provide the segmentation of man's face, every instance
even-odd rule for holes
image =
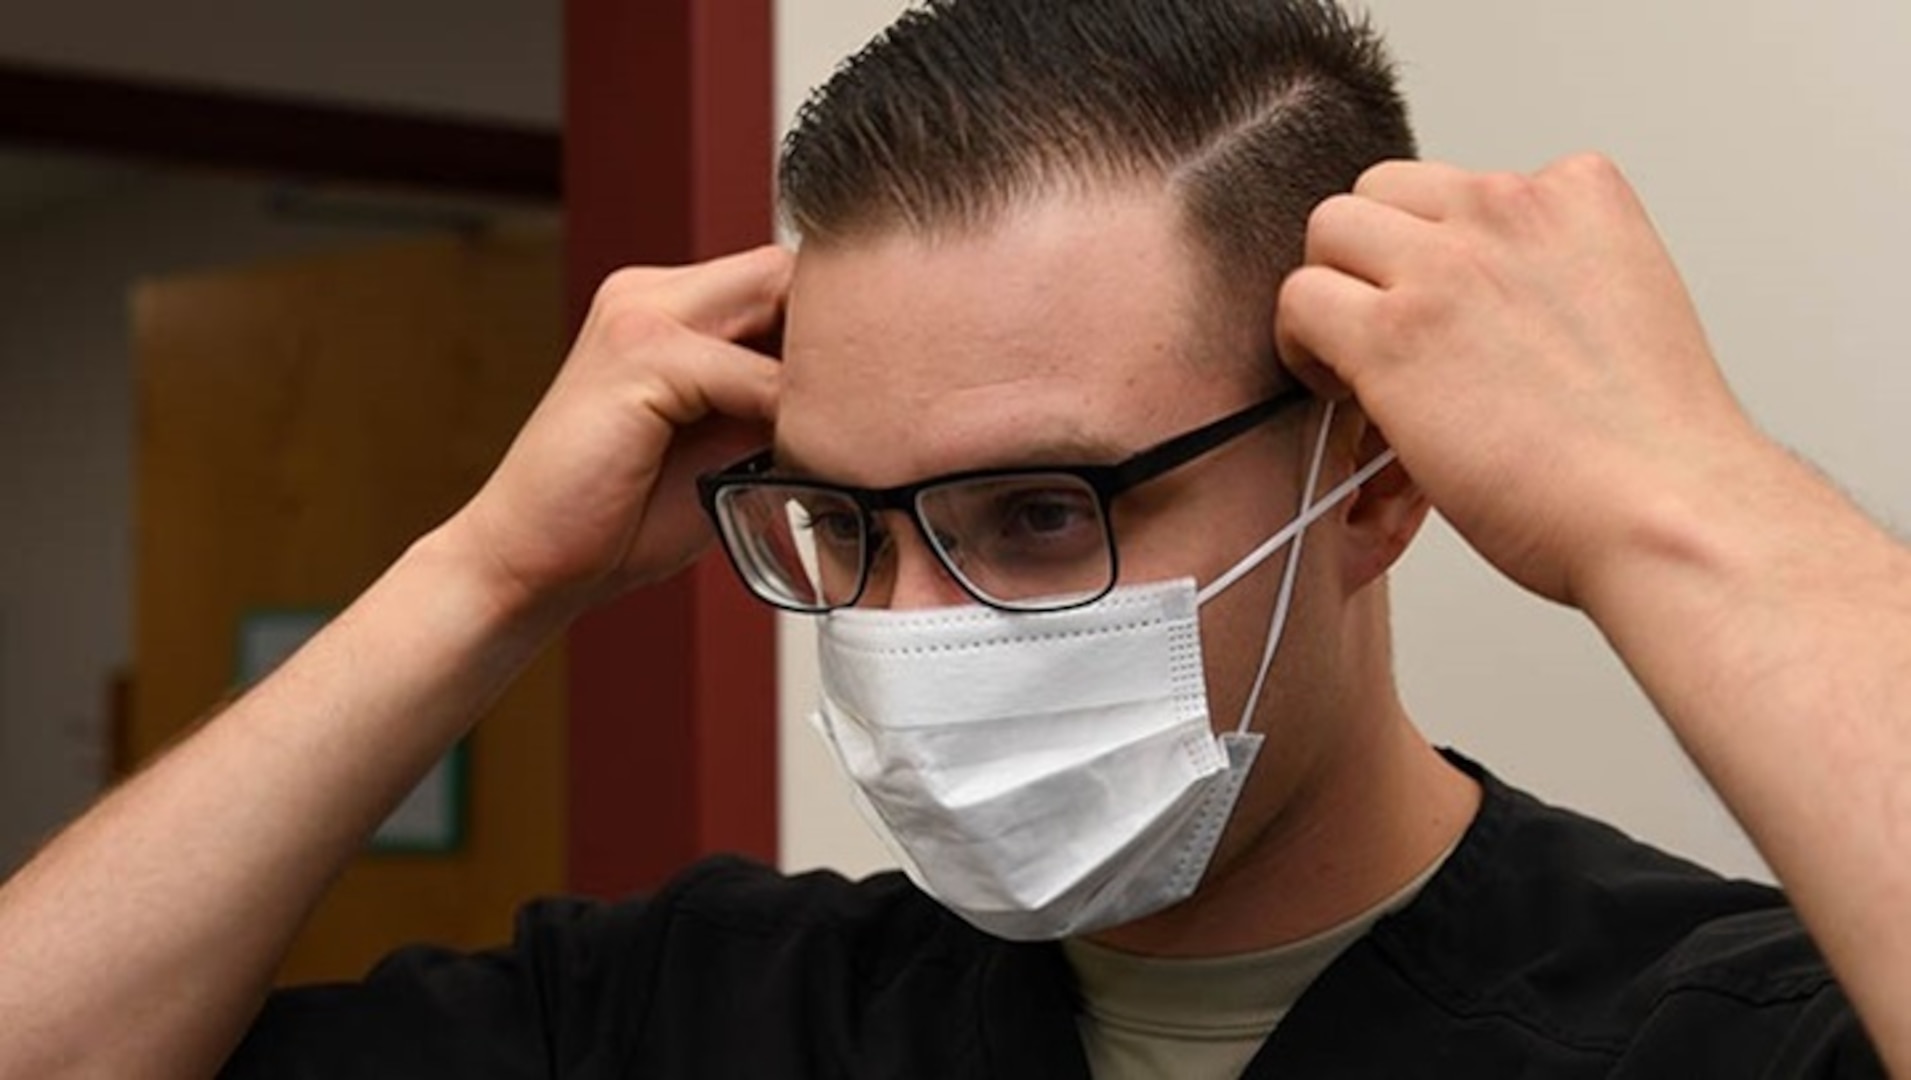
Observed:
[[[785,379],[776,432],[777,464],[788,471],[865,487],[888,487],[960,470],[1038,464],[1111,463],[1271,395],[1278,384],[1270,345],[1272,296],[1254,311],[1221,302],[1168,197],[1158,192],[1055,197],[1023,207],[981,232],[933,239],[897,232],[825,247],[809,246],[799,256],[785,339]],[[1113,517],[1123,585],[1192,576],[1205,585],[1292,519],[1318,413],[1301,408],[1118,498]],[[1210,705],[1217,730],[1233,730],[1260,661],[1283,559],[1277,557],[1205,606],[1201,616]],[[970,603],[905,518],[884,523],[895,544],[894,575],[864,595],[863,605],[908,609]],[[1308,588],[1303,588],[1262,711],[1274,717],[1294,695],[1280,676],[1309,651]],[[1261,768],[1241,809],[1282,801],[1271,792],[1255,795],[1269,769]]]

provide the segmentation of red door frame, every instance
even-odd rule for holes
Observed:
[[[734,851],[772,862],[777,854],[777,738],[774,619],[745,595],[715,553],[678,578],[648,589],[579,622],[570,632],[570,803],[569,886],[583,894],[614,895],[652,888],[690,861],[714,851]],[[687,263],[766,242],[773,236],[773,0],[567,0],[565,159],[567,289],[574,326],[579,324],[599,281],[618,265]]]

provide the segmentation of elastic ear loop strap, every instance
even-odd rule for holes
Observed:
[[[1273,658],[1284,635],[1307,529],[1397,459],[1397,454],[1389,447],[1318,500],[1314,500],[1325,458],[1325,451],[1337,403],[1327,402],[1296,519],[1227,572],[1200,590],[1197,600],[1204,603],[1240,580],[1290,541],[1294,547],[1288,556],[1257,675],[1236,729],[1237,734],[1246,734],[1265,686]]]

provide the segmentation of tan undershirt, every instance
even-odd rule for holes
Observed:
[[[1343,923],[1310,938],[1262,952],[1198,959],[1147,957],[1124,953],[1075,938],[1062,944],[1076,977],[1081,1003],[1077,1021],[1094,1080],[1171,1077],[1179,1080],[1235,1080],[1311,983],[1381,918],[1408,905],[1446,862],[1450,849],[1398,893]]]

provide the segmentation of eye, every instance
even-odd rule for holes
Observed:
[[[1058,537],[1074,530],[1095,524],[1099,516],[1092,501],[1079,492],[1058,490],[1017,494],[1000,514],[1001,534],[1007,537],[1019,536],[1034,539]]]
[[[860,545],[863,538],[862,522],[859,514],[850,510],[830,510],[812,514],[809,521],[809,527],[822,544],[838,548],[848,548]]]
[[[1012,541],[1039,541],[1061,537],[1082,529],[1098,526],[1099,512],[1093,495],[1080,489],[1056,487],[1052,488],[1025,488],[999,493],[992,514],[995,526],[992,532],[1000,539]]]
[[[1089,558],[1100,559],[1105,545],[1098,502],[1091,491],[1073,487],[1027,488],[1003,493],[991,509],[988,547],[991,560],[1004,568],[1015,565],[1066,564]]]
[[[1092,564],[1098,568],[1107,562],[1107,545],[1098,496],[1090,486],[1069,474],[1043,474],[977,478],[956,482],[926,494],[920,505],[924,522],[945,557],[959,564],[972,582],[1004,591],[1001,595],[1045,587],[1049,574]]]

